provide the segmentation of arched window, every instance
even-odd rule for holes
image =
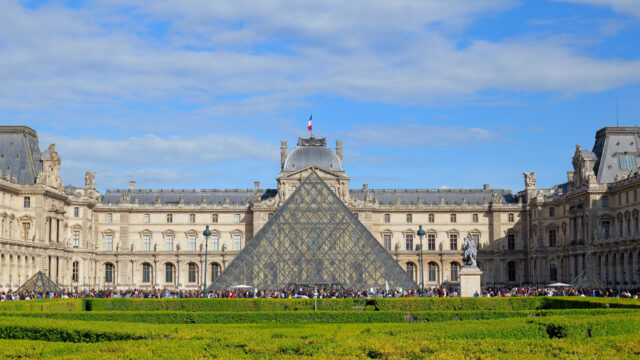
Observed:
[[[211,281],[215,281],[218,277],[220,273],[220,265],[216,263],[212,263],[211,266]]]
[[[147,263],[144,263],[142,269],[142,282],[147,283],[151,282],[151,265]]]
[[[78,261],[74,261],[72,264],[72,281],[73,283],[77,283],[79,278],[79,263]]]
[[[459,281],[459,275],[460,265],[456,262],[452,262],[451,265],[451,280],[452,282],[456,282]]]
[[[436,263],[432,262],[431,261],[428,265],[428,281],[431,282],[437,282],[438,274],[438,266]]]
[[[516,265],[514,261],[510,261],[512,262],[508,262],[507,266],[508,280],[510,282],[515,282],[516,280]]]
[[[192,263],[189,263],[188,266],[188,282],[192,283],[196,282],[197,274],[197,268],[196,264]]]
[[[417,268],[415,264],[411,262],[408,262],[406,265],[406,270],[414,281],[416,280],[416,270]]]
[[[165,266],[165,282],[168,283],[173,283],[174,275],[174,265],[170,263],[166,263]]]
[[[30,197],[24,197],[24,208],[30,208]]]
[[[114,267],[112,264],[108,263],[106,264],[105,265],[105,283],[109,284],[113,283],[113,277]]]

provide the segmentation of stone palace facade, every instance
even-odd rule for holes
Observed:
[[[202,287],[202,269],[207,269],[209,281],[217,278],[302,181],[312,167],[401,266],[419,283],[420,268],[418,226],[422,225],[426,233],[423,243],[425,287],[457,283],[462,260],[462,239],[470,233],[479,246],[478,263],[484,273],[482,281],[486,285],[544,284],[557,281],[569,282],[585,269],[612,287],[638,287],[640,279],[640,231],[639,226],[640,194],[640,127],[607,127],[598,131],[592,152],[576,147],[567,181],[550,189],[537,189],[534,173],[525,173],[525,189],[514,194],[510,190],[492,189],[487,185],[480,189],[369,189],[366,184],[360,189],[352,189],[342,162],[342,142],[337,140],[335,149],[329,149],[325,139],[301,138],[292,151],[282,140],[280,171],[277,175],[277,189],[263,189],[257,181],[251,189],[137,189],[133,180],[127,189],[108,190],[103,195],[95,189],[95,173],[86,172],[84,188],[64,186],[60,174],[61,159],[53,144],[41,152],[36,131],[24,126],[0,126],[0,290],[16,289],[37,271],[42,270],[62,287],[72,289],[107,288],[165,288],[198,289]],[[204,265],[204,226],[208,224],[213,232],[208,246],[208,263]]]

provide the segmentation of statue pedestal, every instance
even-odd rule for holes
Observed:
[[[473,297],[476,291],[481,296],[481,277],[483,273],[478,267],[463,266],[459,272],[460,284],[460,297]]]

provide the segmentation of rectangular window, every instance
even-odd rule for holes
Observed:
[[[144,223],[150,223],[150,214],[145,214],[144,213],[143,218]]]
[[[233,250],[236,251],[240,251],[242,243],[241,242],[241,235],[239,234],[234,234],[233,237]]]
[[[429,213],[428,218],[429,223],[434,223],[435,219],[435,218],[434,214],[430,214]]]
[[[384,246],[387,251],[391,251],[391,243],[392,235],[390,234],[384,234]]]
[[[148,234],[143,234],[143,250],[146,251],[150,251],[151,247],[150,246],[150,235]]]
[[[450,237],[450,250],[457,250],[457,234],[451,234]]]
[[[113,217],[111,213],[107,214],[106,215],[106,222],[108,223],[112,223]]]
[[[196,251],[196,235],[188,235],[188,243],[189,251]]]
[[[514,215],[513,213],[509,213],[508,216],[508,222],[514,222]]]
[[[234,223],[240,223],[241,218],[240,214],[234,214]]]
[[[74,207],[74,217],[79,217],[79,207]]]
[[[390,223],[390,214],[384,214],[384,222],[386,223]]]
[[[167,223],[171,223],[173,222],[173,218],[172,214],[167,214]]]
[[[212,251],[218,251],[219,245],[219,235],[217,234],[212,234],[211,237],[211,247]]]
[[[456,214],[451,214],[450,217],[450,222],[452,223],[456,223],[457,219],[457,218]]]
[[[196,215],[194,214],[190,214],[189,217],[189,221],[192,225],[193,224],[196,222]]]
[[[604,233],[605,239],[610,239],[610,222],[608,221],[603,221],[602,224],[602,228]]]
[[[143,264],[143,271],[142,282],[147,283],[149,283],[151,278],[151,266],[148,264]]]
[[[474,223],[478,223],[478,218],[479,220],[478,214],[473,214],[472,217],[472,219]]]
[[[113,251],[113,235],[111,234],[106,234],[105,237],[105,250],[108,251]]]
[[[508,250],[515,250],[515,234],[509,234],[507,235],[508,243]]]
[[[556,230],[554,229],[550,229],[549,232],[549,246],[551,247],[555,247],[556,245]]]
[[[620,155],[619,157],[619,161],[620,169],[636,169],[636,160],[634,155]]]
[[[406,234],[405,236],[406,246],[406,250],[408,251],[412,251],[413,249],[413,238],[414,238],[412,234]]]
[[[427,235],[428,241],[428,250],[431,251],[435,251],[436,249],[436,235],[434,234],[429,234]]]
[[[602,196],[601,201],[602,207],[608,207],[608,197],[606,196]]]
[[[73,232],[73,247],[75,248],[79,248],[80,242],[80,231],[76,230],[74,231]]]
[[[77,283],[79,278],[79,262],[73,262],[72,267],[72,282]]]
[[[30,197],[25,197],[24,200],[24,208],[30,208]]]
[[[212,214],[212,223],[218,223],[218,214]]]
[[[555,207],[550,207],[549,210],[549,217],[555,217]]]
[[[168,251],[173,251],[173,248],[174,238],[173,234],[167,234],[165,237],[165,250]]]
[[[407,213],[406,218],[407,223],[412,223],[412,214],[408,214]]]

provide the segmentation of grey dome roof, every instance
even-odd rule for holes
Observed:
[[[322,146],[299,146],[291,152],[287,158],[282,171],[295,171],[303,169],[310,166],[316,166],[331,171],[342,171],[342,165],[340,160],[336,154],[329,148]]]

